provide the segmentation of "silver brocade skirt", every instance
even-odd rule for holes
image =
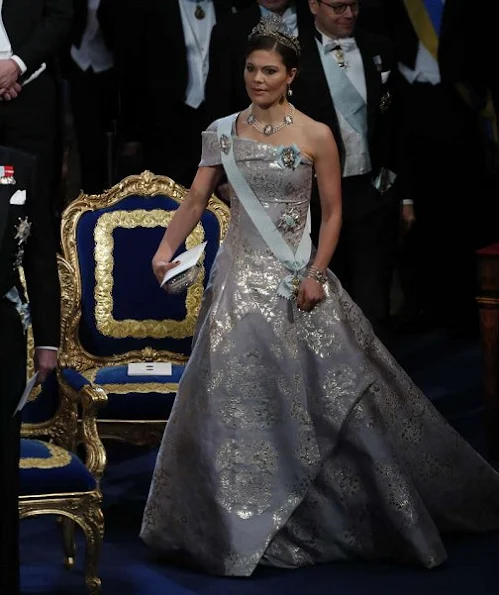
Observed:
[[[200,567],[213,574],[249,576],[260,562],[286,568],[353,558],[389,558],[434,567],[447,558],[440,533],[499,529],[499,475],[450,427],[373,334],[370,324],[331,273],[326,300],[309,314],[274,293],[285,272],[269,251],[245,247],[236,233],[230,233],[215,262],[199,320],[195,344],[160,449],[140,534],[147,544],[167,556],[186,555]]]

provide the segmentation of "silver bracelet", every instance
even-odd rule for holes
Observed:
[[[317,268],[319,267],[310,266],[308,269],[306,277],[314,280],[321,284],[325,284],[327,281],[327,276],[324,270]]]

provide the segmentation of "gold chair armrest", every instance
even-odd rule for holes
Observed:
[[[105,392],[102,388],[92,385],[85,385],[79,392],[82,410],[81,423],[81,439],[79,443],[86,448],[86,467],[99,482],[104,472],[106,465],[106,453],[105,448],[99,436],[97,426],[97,414],[99,409],[107,403],[108,398]]]

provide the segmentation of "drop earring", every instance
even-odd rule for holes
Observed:
[[[293,94],[293,92],[290,86],[288,84],[287,95],[289,97],[291,97]]]

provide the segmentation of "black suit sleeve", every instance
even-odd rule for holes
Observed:
[[[26,279],[35,345],[59,347],[60,335],[60,289],[57,268],[56,243],[53,217],[50,204],[37,194],[34,161],[30,182],[27,187],[27,201],[28,215],[31,222],[31,233],[26,245],[26,249],[23,263]]]
[[[73,12],[73,4],[72,0],[45,0],[44,14],[36,26],[31,37],[22,45],[16,49],[16,53],[23,61],[26,65],[28,74],[39,68],[42,63],[56,56],[59,49],[63,47],[71,31]]]
[[[122,32],[122,18],[126,4],[125,0],[101,0],[97,14],[100,26],[106,45],[110,51],[114,49]]]
[[[205,97],[207,116],[207,120],[206,125],[219,118],[232,113],[235,102],[233,95],[233,79],[235,75],[233,71],[233,61],[230,38],[231,18],[225,20],[223,24],[218,24],[213,27],[210,43],[209,54],[209,72],[206,83],[205,90]]]

